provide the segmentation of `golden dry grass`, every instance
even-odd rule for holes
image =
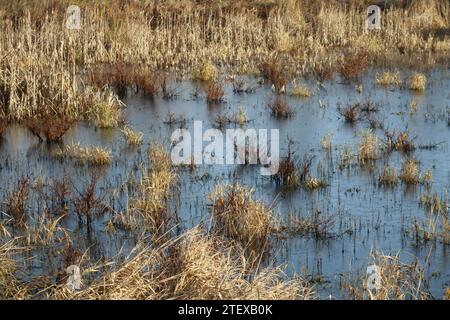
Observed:
[[[232,239],[239,241],[242,245],[250,247],[266,248],[269,243],[271,234],[277,227],[277,220],[273,215],[271,209],[259,201],[253,200],[252,196],[253,190],[237,185],[218,185],[214,191],[210,196],[213,206],[211,212],[215,229],[220,233]]]
[[[420,179],[420,173],[418,161],[412,158],[408,158],[410,159],[405,159],[402,163],[401,171],[400,174],[400,178],[404,183],[409,184],[415,184],[419,183]]]
[[[392,85],[399,86],[402,84],[402,80],[400,74],[398,71],[394,72],[385,71],[380,74],[378,72],[376,75],[376,83],[382,86],[390,86]]]
[[[80,164],[89,164],[102,166],[103,165],[108,165],[112,162],[111,153],[110,151],[104,148],[97,146],[82,146],[78,143],[74,144],[67,145],[57,152],[56,156],[60,158],[64,158],[73,159]]]
[[[369,161],[378,159],[379,153],[379,145],[378,138],[373,134],[371,130],[362,133],[360,142],[359,147],[358,155],[358,159],[361,164],[364,164]]]
[[[366,276],[360,277],[355,284],[345,282],[343,286],[349,293],[353,299],[362,300],[410,300],[408,299],[419,300],[430,299],[431,297],[424,284],[424,270],[417,261],[412,263],[402,263],[400,260],[400,254],[392,255],[385,255],[378,251],[372,251],[369,259],[371,264],[378,266],[380,271],[380,288],[377,290],[368,289]]]
[[[170,222],[172,222],[172,218],[168,209],[168,203],[175,180],[177,176],[176,172],[172,167],[170,156],[162,146],[157,144],[152,144],[149,151],[149,156],[152,166],[150,172],[145,172],[139,184],[139,193],[130,199],[129,207],[121,223],[129,228],[138,229],[149,230],[155,235],[164,234],[170,226]]]
[[[301,85],[296,85],[290,90],[289,94],[292,96],[299,97],[310,97],[311,95],[310,89],[308,87]]]
[[[392,186],[397,184],[398,180],[398,176],[397,171],[396,169],[386,165],[383,170],[383,173],[379,176],[378,180],[379,184],[384,185]]]
[[[427,79],[425,75],[420,73],[415,73],[410,77],[409,82],[409,89],[411,90],[420,91],[424,91],[426,86]]]
[[[104,271],[97,279],[85,285],[83,289],[77,292],[72,292],[66,288],[64,284],[49,287],[44,292],[47,298],[52,299],[184,299],[192,300],[203,299],[238,299],[242,300],[253,299],[311,299],[316,297],[313,288],[300,278],[288,281],[284,279],[284,274],[280,268],[267,268],[251,273],[247,270],[246,258],[235,248],[229,247],[218,238],[204,235],[201,229],[197,227],[157,247],[146,247],[142,243],[137,245],[125,261],[117,264],[108,271]],[[85,276],[90,273],[100,273],[100,270],[109,270],[98,265],[94,265],[83,272]]]
[[[125,139],[128,144],[134,146],[141,145],[143,141],[143,133],[134,131],[130,128],[126,126],[122,129],[121,128],[121,132]]]
[[[14,255],[23,250],[23,248],[19,247],[15,239],[4,242],[0,242],[0,299],[26,299],[30,298],[30,294],[26,283],[22,282],[16,277],[16,273],[19,268],[18,262],[14,259]]]

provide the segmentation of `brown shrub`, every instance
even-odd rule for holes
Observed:
[[[355,54],[346,56],[345,55],[345,59],[342,64],[339,70],[340,74],[346,81],[350,81],[355,79],[367,68],[368,64],[368,53],[361,51]]]
[[[208,84],[205,89],[206,93],[206,97],[208,102],[211,103],[215,102],[215,103],[223,101],[224,93],[222,86],[219,82],[213,82],[209,84]]]
[[[345,121],[349,123],[354,123],[359,119],[359,115],[361,108],[361,107],[360,103],[356,103],[353,105],[347,105],[346,107],[338,106],[338,113],[345,118]]]
[[[291,107],[286,101],[286,100],[278,96],[274,99],[274,100],[268,103],[268,107],[272,110],[272,115],[278,118],[286,118],[291,117],[294,113],[293,109]]]
[[[74,121],[70,119],[61,117],[45,116],[39,116],[41,117],[25,120],[24,123],[31,133],[37,137],[41,142],[45,140],[48,143],[57,142],[61,142],[64,135],[73,125]]]
[[[7,121],[5,119],[1,119],[0,117],[0,138],[5,135],[8,125]]]
[[[6,206],[6,212],[13,220],[13,225],[19,227],[24,227],[26,223],[27,219],[27,212],[26,203],[28,199],[30,182],[28,178],[23,178],[18,181],[16,186],[8,196],[5,202]]]

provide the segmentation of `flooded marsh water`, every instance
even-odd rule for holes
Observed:
[[[450,74],[448,69],[434,69],[426,74],[428,79],[426,90],[420,94],[401,87],[383,87],[376,84],[374,74],[380,70],[372,70],[363,75],[361,91],[337,77],[320,85],[311,79],[302,82],[313,91],[310,98],[285,96],[296,113],[288,119],[274,119],[267,105],[274,95],[269,84],[260,84],[257,78],[249,77],[245,79],[247,85],[255,90],[247,93],[234,93],[231,82],[225,81],[225,102],[210,105],[205,101],[202,84],[185,80],[172,83],[178,96],[168,101],[158,96],[152,99],[130,92],[123,98],[127,123],[135,130],[144,133],[144,145],[132,148],[126,144],[118,129],[98,129],[80,122],[64,136],[64,144],[98,145],[112,150],[112,164],[96,170],[100,178],[97,191],[116,213],[125,210],[131,190],[140,177],[142,165],[148,163],[146,154],[150,142],[157,142],[170,149],[170,136],[180,123],[169,125],[167,121],[170,111],[177,119],[184,118],[184,129],[193,130],[193,121],[203,121],[204,130],[215,127],[215,119],[220,114],[234,115],[241,107],[249,120],[242,128],[279,129],[281,157],[286,155],[291,141],[291,148],[300,160],[306,155],[312,156],[312,174],[326,180],[329,186],[315,190],[298,189],[286,192],[269,177],[260,175],[259,166],[225,165],[201,165],[192,170],[180,168],[176,195],[171,201],[171,206],[179,218],[179,228],[183,230],[200,224],[210,224],[210,194],[218,184],[239,183],[254,189],[254,197],[272,206],[274,214],[287,224],[289,215],[308,217],[318,213],[323,217],[333,217],[326,236],[318,237],[313,234],[289,234],[278,240],[266,263],[286,265],[290,275],[295,273],[305,275],[313,282],[322,298],[346,298],[341,286],[343,279],[365,273],[371,251],[376,248],[386,254],[401,253],[401,261],[410,262],[417,258],[425,269],[426,283],[433,297],[441,298],[446,287],[450,286],[450,249],[442,240],[418,241],[414,238],[413,224],[426,225],[429,213],[420,201],[421,195],[437,193],[444,200],[450,185],[450,151],[448,143],[450,135]],[[88,165],[79,165],[72,161],[59,159],[53,156],[60,146],[40,143],[22,126],[16,124],[10,126],[6,135],[0,142],[0,198],[5,199],[21,177],[29,177],[35,184],[40,180],[70,178],[75,188],[81,189],[88,183],[94,169]],[[365,119],[348,124],[339,113],[337,107],[371,100],[378,108],[370,116],[384,127],[372,129],[381,144],[385,138],[384,130],[409,131],[417,148],[408,155],[397,151],[382,155],[370,164],[362,166],[356,161],[361,134],[371,126]],[[120,255],[125,256],[136,240],[125,231],[119,230],[112,234],[105,232],[111,214],[96,217],[89,238],[80,227],[75,216],[71,214],[61,222],[81,248],[94,247],[97,258]],[[400,182],[393,186],[379,186],[378,178],[386,164],[401,171],[402,161],[411,155],[418,160],[421,172],[432,170],[432,185],[417,184],[410,186]],[[35,252],[26,263],[34,275],[46,274],[52,267],[44,262],[50,248]],[[37,220],[43,203],[37,192],[32,192],[27,203],[31,217]],[[344,146],[351,150],[354,158],[349,167],[342,169],[339,164]],[[321,148],[321,140],[327,133],[331,135],[331,151]],[[404,70],[402,76],[407,77],[411,72]],[[233,123],[226,127],[237,127]]]

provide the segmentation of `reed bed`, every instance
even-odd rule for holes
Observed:
[[[216,79],[223,65],[238,73],[251,73],[256,69],[273,84],[277,92],[281,92],[292,75],[316,75],[318,79],[328,79],[335,69],[347,80],[353,80],[370,65],[416,64],[416,58],[432,52],[434,57],[424,64],[432,65],[447,58],[450,40],[438,32],[449,27],[450,7],[446,1],[412,1],[408,4],[387,6],[383,12],[382,27],[379,32],[367,33],[365,29],[365,7],[360,1],[351,1],[345,5],[336,1],[316,3],[308,0],[284,0],[265,6],[262,1],[213,1],[207,4],[186,0],[181,3],[162,1],[152,5],[146,2],[112,0],[107,6],[100,2],[80,2],[83,18],[81,31],[67,30],[64,23],[65,11],[70,2],[65,0],[57,2],[46,0],[38,4],[28,0],[20,0],[12,4],[5,1],[0,3],[2,33],[0,40],[2,51],[0,58],[0,108],[10,120],[16,121],[31,117],[43,106],[49,106],[54,113],[84,119],[88,110],[83,103],[84,79],[96,85],[108,85],[114,87],[120,97],[130,84],[151,95],[156,94],[158,80],[154,73],[159,70],[171,70],[183,73],[194,73],[194,78],[209,81]],[[99,104],[90,115],[99,126],[115,125],[115,121],[104,121],[96,114],[105,112],[105,105]],[[424,80],[418,77],[410,88],[423,90]],[[107,104],[112,102],[109,97],[101,96]],[[106,72],[102,65],[110,66]]]

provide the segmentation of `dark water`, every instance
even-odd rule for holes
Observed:
[[[317,288],[324,299],[329,296],[342,297],[339,287],[340,276],[345,273],[365,272],[371,249],[378,249],[387,254],[395,254],[400,251],[402,260],[406,262],[418,258],[426,269],[427,283],[434,297],[441,297],[445,287],[450,285],[450,252],[447,246],[438,241],[417,245],[410,231],[415,220],[419,222],[425,221],[428,213],[419,203],[421,193],[438,193],[443,199],[449,187],[449,128],[450,76],[448,70],[437,69],[427,74],[427,90],[420,95],[403,88],[381,88],[375,82],[375,69],[363,77],[363,93],[358,93],[354,85],[344,84],[338,77],[320,87],[313,81],[305,81],[314,94],[309,98],[286,97],[296,113],[292,118],[279,120],[272,117],[267,105],[273,94],[269,85],[258,85],[257,79],[247,79],[247,84],[256,90],[252,93],[234,94],[230,83],[226,82],[226,101],[220,104],[207,105],[202,94],[196,98],[192,94],[203,85],[187,81],[174,83],[179,96],[170,101],[158,97],[152,100],[130,93],[125,99],[127,120],[133,129],[144,133],[144,145],[139,148],[129,148],[118,130],[99,130],[80,123],[65,135],[64,143],[79,142],[83,145],[100,145],[112,150],[113,164],[103,169],[99,192],[106,195],[105,200],[115,204],[115,211],[123,210],[127,197],[126,193],[118,192],[132,176],[139,177],[140,165],[146,162],[147,143],[156,140],[169,148],[170,136],[177,125],[170,126],[165,123],[169,111],[186,119],[185,127],[192,131],[194,120],[202,120],[204,129],[212,128],[218,113],[234,114],[242,106],[250,120],[245,128],[280,129],[280,154],[285,156],[288,146],[288,138],[294,141],[293,150],[301,159],[306,153],[314,156],[312,172],[315,176],[327,178],[329,186],[324,189],[310,191],[301,189],[285,194],[270,178],[261,176],[257,166],[200,166],[192,173],[185,170],[180,170],[179,197],[174,205],[180,215],[182,228],[189,228],[202,221],[209,222],[209,195],[217,184],[237,181],[255,190],[254,198],[273,205],[275,214],[285,219],[289,211],[306,217],[319,209],[323,216],[336,215],[328,238],[318,239],[312,236],[292,236],[282,242],[272,254],[276,264],[286,264],[290,273],[306,273],[321,281]],[[348,146],[356,156],[361,132],[370,126],[364,120],[354,125],[348,125],[336,110],[338,103],[344,105],[368,99],[379,105],[379,111],[373,114],[389,130],[401,131],[407,127],[417,146],[442,142],[435,150],[416,149],[413,154],[420,163],[421,172],[432,169],[433,182],[430,188],[420,185],[408,187],[401,183],[388,188],[378,186],[377,179],[385,164],[395,167],[399,173],[404,155],[396,151],[376,161],[372,171],[354,164],[349,170],[339,170],[339,156],[341,147]],[[80,186],[88,182],[92,170],[87,166],[79,166],[69,161],[60,161],[51,156],[52,148],[40,143],[22,127],[13,124],[1,145],[0,194],[5,195],[21,176],[52,178],[68,175]],[[109,216],[95,220],[93,233],[98,252],[112,257],[122,248],[125,253],[134,241],[119,231],[111,236],[104,232]],[[78,241],[84,241],[84,233],[78,230],[76,219],[64,219],[64,225]],[[333,134],[331,154],[320,147],[320,139],[327,133]],[[37,274],[47,269],[37,259],[32,267]],[[409,106],[413,98],[417,101],[417,112],[411,115]],[[35,213],[40,201],[32,198],[28,203]],[[381,140],[384,136],[382,130],[376,128],[374,132]],[[407,77],[410,71],[403,71],[402,76]]]

